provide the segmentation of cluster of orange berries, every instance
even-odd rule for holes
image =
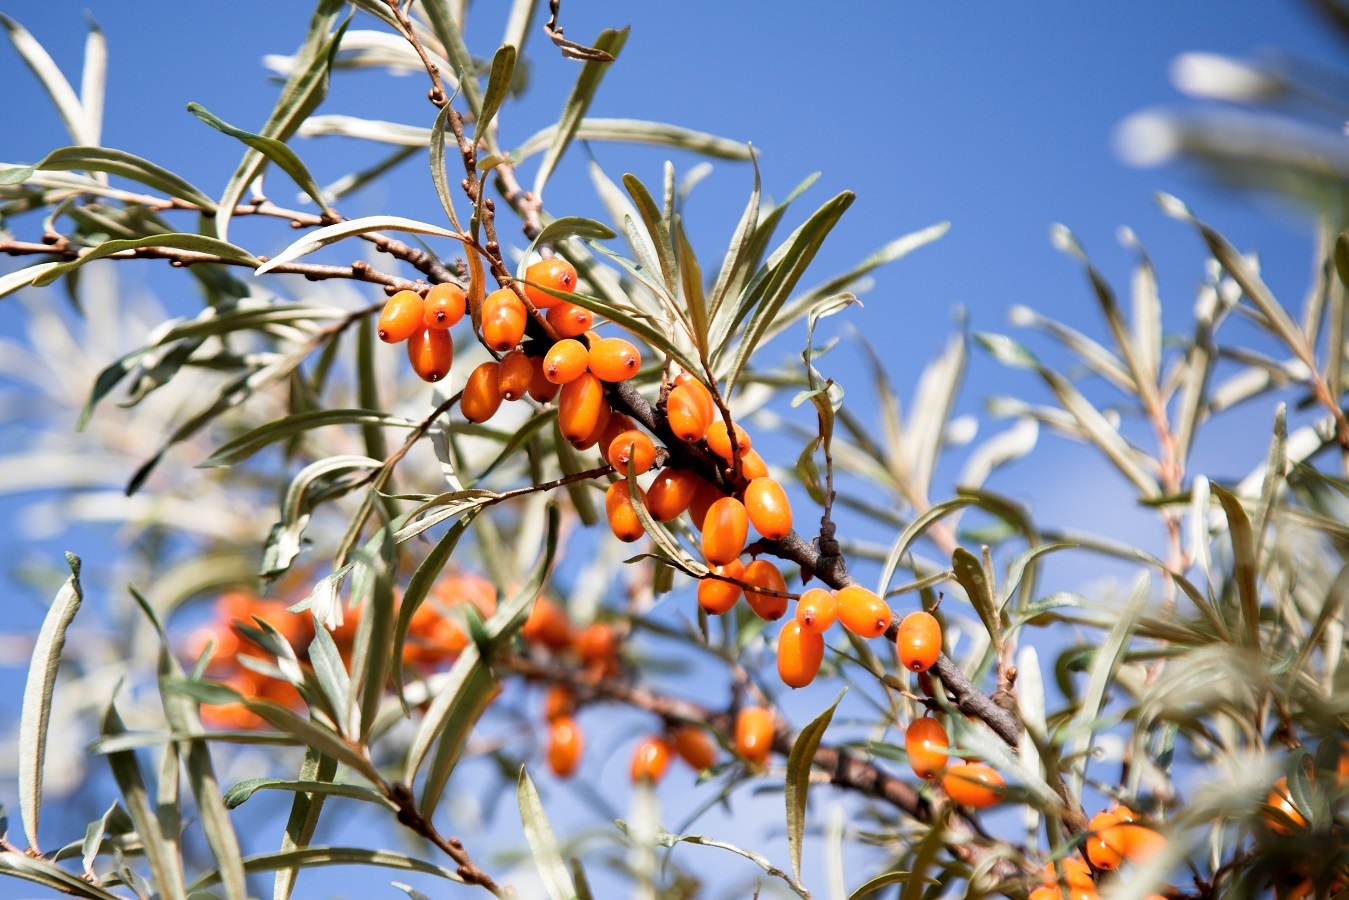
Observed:
[[[925,781],[939,781],[952,802],[972,808],[984,808],[998,803],[1006,786],[1005,780],[995,769],[984,763],[958,763],[950,766],[950,741],[946,730],[935,718],[925,717],[913,720],[905,731],[904,745],[912,770]]]
[[[1150,859],[1165,846],[1165,838],[1152,829],[1138,822],[1133,812],[1126,807],[1120,806],[1094,816],[1090,822],[1086,852],[1092,866],[1101,871],[1112,871],[1124,860],[1143,863]],[[1029,892],[1029,900],[1061,900],[1065,895],[1072,900],[1094,900],[1099,896],[1091,867],[1080,857],[1067,857],[1055,863],[1047,863],[1042,870],[1042,885]],[[1144,900],[1166,900],[1162,894],[1149,894]]]

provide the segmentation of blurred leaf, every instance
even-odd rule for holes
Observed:
[[[944,351],[924,368],[917,385],[905,432],[906,467],[915,489],[924,497],[929,493],[932,478],[943,444],[947,423],[951,416],[963,377],[967,358],[966,344],[963,335],[955,335],[949,341]]]
[[[572,92],[565,104],[535,179],[532,192],[537,196],[542,197],[544,187],[566,149],[575,135],[610,63],[596,60],[590,60],[584,63]],[[595,48],[617,58],[627,38],[628,28],[617,31],[606,28],[593,43]]]
[[[753,158],[750,145],[694,130],[659,122],[629,119],[581,118],[572,138],[587,141],[605,141],[663,146],[723,159],[744,160]],[[552,146],[558,134],[558,125],[550,125],[529,138],[509,155],[510,162],[517,163]]]
[[[243,461],[270,444],[319,427],[336,424],[353,424],[404,427],[412,427],[415,423],[403,417],[370,409],[318,409],[288,416],[258,427],[224,444],[196,467],[201,468],[228,467]]]
[[[811,772],[816,751],[839,703],[846,692],[846,687],[838,696],[832,705],[820,714],[797,735],[788,758],[785,787],[788,841],[793,877],[799,883],[803,834]]]
[[[425,873],[462,883],[462,879],[452,870],[418,859],[388,850],[375,850],[362,847],[309,847],[292,850],[261,854],[244,859],[245,871],[250,874],[288,868],[304,869],[330,866],[365,865]],[[190,886],[191,891],[195,892],[216,884],[220,875],[213,870],[197,878]]]
[[[517,47],[506,44],[498,48],[493,58],[485,93],[475,126],[473,141],[475,145],[481,141],[492,119],[496,114],[510,89],[512,83],[517,54]]]
[[[783,879],[791,890],[799,896],[805,898],[811,896],[794,882],[788,874],[775,866],[764,855],[721,841],[712,839],[701,835],[683,834],[676,835],[661,830],[655,837],[657,845],[669,848],[678,843],[687,843],[722,849],[751,861],[771,876]],[[617,819],[614,824],[626,835],[632,836],[635,829],[622,819]]]
[[[282,501],[279,521],[273,525],[264,550],[264,557],[261,573],[263,577],[269,577],[285,571],[301,550],[301,540],[314,508],[324,501],[346,493],[356,485],[347,476],[356,471],[378,469],[383,465],[382,461],[355,455],[340,455],[321,459],[305,467],[291,482]]]
[[[0,298],[31,285],[51,270],[64,264],[58,262],[45,262],[15,270],[0,276]]]
[[[91,882],[97,879],[94,866],[104,836],[108,831],[110,820],[116,814],[121,818],[130,818],[115,800],[101,818],[90,823],[86,829],[85,837],[81,847],[81,858],[83,871]]]
[[[216,256],[255,268],[263,264],[258,259],[243,249],[231,244],[200,235],[187,233],[165,233],[132,240],[113,240],[104,242],[73,260],[57,264],[35,278],[32,283],[36,286],[46,286],[89,262],[123,252],[145,248],[169,248]]]
[[[25,835],[32,853],[39,854],[37,838],[43,792],[43,776],[53,694],[67,630],[84,600],[80,578],[81,560],[68,552],[66,558],[71,574],[49,607],[36,640],[27,675],[20,719],[18,749],[18,798]]]
[[[444,237],[462,241],[462,237],[458,232],[445,229],[432,224],[395,216],[370,216],[356,219],[343,221],[323,227],[311,232],[256,268],[254,274],[259,276],[332,243],[354,236],[371,232],[391,230]]]
[[[519,773],[517,794],[521,818],[536,867],[550,898],[554,900],[576,900],[578,894],[559,849],[556,838],[549,822],[534,784],[522,766]]]
[[[756,157],[751,152],[750,159],[754,167],[753,188],[745,209],[737,225],[709,296],[709,321],[714,324],[718,321],[719,313],[733,285],[738,286],[742,281],[745,271],[753,264],[751,250],[754,235],[759,224],[759,208],[761,191],[760,176]]]
[[[16,877],[39,884],[63,894],[99,900],[123,900],[122,896],[113,893],[100,886],[95,885],[43,858],[33,858],[21,852],[10,850],[0,852],[0,873]]]
[[[383,806],[391,811],[396,809],[392,802],[377,792],[370,789],[354,785],[308,780],[293,780],[265,777],[258,777],[239,782],[224,793],[223,800],[228,808],[235,809],[252,797],[258,790],[277,790],[351,798]]]
[[[909,882],[912,873],[905,871],[892,871],[874,877],[858,887],[849,895],[848,900],[862,900],[871,896],[882,887],[894,884],[904,884]],[[924,878],[923,883],[936,885],[941,884],[936,879]]]
[[[102,172],[127,178],[199,207],[206,212],[215,212],[216,202],[183,178],[147,160],[124,151],[93,146],[80,146],[76,145],[52,151],[31,168],[44,171],[91,171]]]
[[[1256,543],[1251,528],[1250,521],[1239,499],[1216,483],[1211,483],[1210,488],[1221,504],[1228,521],[1233,557],[1233,579],[1236,583],[1245,629],[1245,643],[1258,650],[1260,646],[1259,595],[1257,576],[1259,562],[1256,556]]]
[[[98,144],[98,134],[90,130],[85,110],[70,84],[54,61],[37,40],[17,22],[0,13],[0,21],[19,56],[37,77],[53,102],[68,132],[77,144]]]
[[[948,514],[975,503],[975,497],[956,497],[933,505],[910,522],[900,533],[892,545],[884,563],[878,583],[877,594],[883,597],[887,595],[894,574],[908,549],[934,523]]]
[[[282,853],[307,848],[317,827],[318,821],[326,795],[317,791],[295,792],[280,849]],[[338,767],[337,760],[312,747],[307,747],[303,763],[297,780],[303,782],[332,783]],[[293,890],[299,871],[296,866],[277,867],[274,881],[273,900],[288,900]]]

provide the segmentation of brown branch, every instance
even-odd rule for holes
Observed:
[[[440,76],[438,68],[430,59],[416,32],[412,23],[398,0],[386,0],[386,1],[403,36],[413,47],[418,54],[430,78],[432,86],[427,95],[429,100],[438,108],[443,108],[449,101]],[[468,77],[473,77],[471,72]]]
[[[458,864],[457,874],[468,884],[479,885],[498,897],[512,896],[513,892],[498,885],[493,878],[476,864],[458,838],[442,836],[431,821],[418,812],[411,790],[402,783],[380,786],[387,798],[397,806],[398,821],[429,841],[446,854]]]

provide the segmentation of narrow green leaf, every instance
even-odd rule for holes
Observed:
[[[81,80],[80,103],[84,113],[85,132],[92,144],[98,144],[101,138],[107,71],[107,42],[104,33],[91,16],[86,16],[89,26],[89,33],[86,38],[85,51]]]
[[[371,789],[353,785],[311,780],[300,780],[260,777],[240,781],[225,792],[223,799],[228,808],[234,809],[246,802],[259,790],[276,790],[336,796],[360,800],[396,811],[394,804],[381,794]]]
[[[710,349],[708,345],[709,327],[710,323],[706,297],[704,292],[702,271],[681,222],[677,220],[674,225],[674,236],[678,257],[677,262],[683,298],[693,330],[694,340],[700,361],[710,360]]]
[[[582,118],[572,138],[591,142],[602,141],[663,146],[718,158],[742,161],[752,159],[752,147],[748,144],[665,123],[630,119]],[[508,155],[511,162],[517,163],[550,147],[554,142],[558,133],[557,125],[550,125],[533,135]]]
[[[94,821],[87,826],[84,840],[81,845],[81,858],[83,871],[88,876],[95,876],[94,865],[102,844],[103,837],[107,833],[110,821],[116,812],[123,817],[127,816],[118,803],[114,801],[100,819]]]
[[[996,652],[1002,654],[1003,635],[997,599],[994,593],[994,585],[988,582],[981,560],[962,547],[957,547],[952,554],[952,569],[956,580],[965,591],[989,634]]]
[[[518,804],[525,832],[537,869],[551,900],[577,900],[578,894],[561,854],[556,838],[546,815],[536,788],[522,766],[517,785]]]
[[[393,230],[444,237],[462,241],[462,237],[458,232],[445,229],[432,224],[395,216],[371,216],[341,222],[319,228],[293,243],[278,254],[256,268],[254,274],[259,276],[335,242],[354,236],[379,231]]]
[[[473,140],[475,145],[481,141],[491,121],[501,106],[510,89],[513,79],[517,53],[517,48],[509,44],[499,47],[494,55],[484,96],[475,127]]]
[[[338,424],[355,424],[374,426],[410,427],[416,424],[404,417],[368,409],[318,409],[291,415],[256,428],[224,444],[196,467],[201,468],[225,467],[238,464],[272,443],[321,427]]]
[[[0,298],[26,287],[32,285],[40,278],[53,269],[64,264],[58,262],[44,262],[13,271],[0,276]]]
[[[591,489],[586,483],[579,481],[569,482],[566,487],[573,508],[584,525],[591,527],[599,523],[599,515]],[[575,449],[561,433],[556,417],[553,417],[553,446],[563,475],[573,475],[586,470],[586,466]]]
[[[1240,500],[1235,495],[1213,482],[1209,487],[1221,504],[1228,521],[1233,555],[1234,575],[1245,627],[1245,641],[1249,646],[1258,650],[1260,646],[1259,593],[1257,576],[1259,563],[1256,553],[1256,544],[1250,521]]]
[[[245,871],[250,874],[283,869],[304,869],[331,866],[364,865],[425,873],[462,883],[462,879],[452,870],[418,859],[388,850],[376,850],[363,847],[309,847],[252,856],[244,860]],[[219,882],[219,872],[211,871],[197,878],[189,887],[194,894]]]
[[[810,774],[816,752],[835,711],[846,692],[846,687],[831,705],[819,715],[797,735],[788,758],[785,787],[786,809],[789,853],[793,876],[799,883],[802,847]]]
[[[909,547],[934,523],[950,513],[976,503],[976,498],[963,496],[954,498],[935,504],[914,519],[900,532],[886,557],[878,583],[877,594],[883,597],[887,595],[893,576]]]
[[[654,250],[667,297],[672,298],[677,297],[679,289],[677,263],[670,231],[671,223],[667,220],[649,192],[639,179],[630,174],[623,174],[622,181],[642,219]]]
[[[68,552],[65,557],[71,573],[49,608],[36,640],[26,680],[19,727],[18,796],[22,821],[26,838],[32,852],[39,853],[38,831],[43,791],[43,772],[52,700],[66,632],[84,599],[80,579],[81,560]]]
[[[745,849],[726,842],[694,834],[674,834],[660,830],[654,837],[655,841],[659,846],[672,847],[678,843],[687,843],[724,850],[746,859],[754,863],[770,876],[782,879],[797,896],[809,898],[809,894],[785,872],[773,865],[768,858],[754,851]],[[638,828],[621,819],[615,819],[615,825],[628,836],[635,837]]]
[[[463,231],[454,209],[452,194],[446,168],[446,154],[445,150],[446,134],[449,127],[449,116],[453,108],[448,104],[440,110],[428,136],[429,160],[433,184],[443,209],[456,232]],[[469,253],[470,264],[476,258],[476,254]],[[476,308],[476,304],[470,303],[470,309]],[[481,260],[476,263],[481,269]]]
[[[891,871],[874,877],[858,887],[849,895],[848,900],[864,900],[872,895],[881,888],[890,885],[908,883],[913,876],[911,872],[905,871]],[[940,883],[934,879],[927,878],[921,880],[926,883],[936,885]]]
[[[590,60],[584,63],[572,92],[565,104],[535,179],[532,192],[537,196],[542,197],[544,187],[576,133],[607,69],[612,63],[596,60]],[[627,38],[628,28],[617,31],[606,28],[595,41],[593,47],[617,58]]]
[[[86,881],[81,877],[65,870],[44,858],[35,858],[18,851],[1,851],[0,856],[0,873],[36,883],[63,894],[95,900],[123,900],[122,896]]]
[[[609,240],[616,236],[614,231],[598,221],[582,217],[564,216],[548,223],[532,241],[518,263],[516,274],[518,280],[525,281],[525,273],[537,247],[542,244],[555,243],[565,238],[573,236],[593,240]]]
[[[51,152],[32,168],[44,171],[83,171],[102,172],[127,178],[197,206],[207,212],[215,212],[216,202],[183,178],[145,159],[124,151],[94,146],[80,146],[76,145],[59,149]]]
[[[70,84],[52,58],[35,38],[17,22],[0,13],[0,26],[4,27],[12,44],[24,62],[37,77],[53,102],[68,132],[77,144],[94,144],[98,142],[97,136],[90,133],[84,109]]]
[[[236,262],[251,267],[262,266],[261,261],[245,250],[234,245],[201,235],[186,233],[164,233],[137,239],[105,241],[77,258],[66,262],[59,263],[38,275],[32,282],[35,286],[45,286],[90,262],[123,252],[146,248],[165,248],[189,251]]]
[[[295,793],[279,852],[285,853],[307,848],[315,832],[326,795],[316,790]],[[297,780],[307,782],[332,783],[338,767],[337,760],[309,746]],[[273,900],[289,900],[300,868],[293,866],[283,866],[277,868],[274,880]]]

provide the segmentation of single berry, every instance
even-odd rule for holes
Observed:
[[[408,338],[407,349],[410,362],[415,373],[424,381],[433,382],[441,380],[449,373],[453,358],[453,340],[447,331],[422,328],[414,333]]]
[[[736,498],[724,497],[712,503],[704,520],[701,544],[704,555],[709,562],[715,565],[725,565],[738,557],[743,550],[748,532],[748,518],[744,505]]]
[[[788,605],[785,580],[775,564],[759,558],[746,565],[743,581],[752,586],[745,589],[745,597],[752,610],[761,618],[770,621],[775,621],[785,615]]]
[[[1264,816],[1269,827],[1276,832],[1285,836],[1293,834],[1295,830],[1303,830],[1307,825],[1307,821],[1295,804],[1291,796],[1286,777],[1281,777],[1275,783],[1266,800],[1266,804],[1279,812],[1265,812]]]
[[[618,638],[612,627],[604,623],[594,623],[582,629],[576,636],[573,647],[578,655],[586,665],[606,664],[616,659],[618,652]]]
[[[864,638],[873,638],[883,634],[890,625],[892,616],[889,606],[876,594],[860,586],[850,585],[839,590],[837,594],[837,619],[850,631]]]
[[[573,293],[577,283],[577,274],[575,268],[564,259],[553,257],[535,262],[526,269],[525,280],[530,283],[523,285],[525,295],[537,309],[550,309],[564,301],[532,285],[538,285],[564,293]]]
[[[704,576],[699,582],[697,594],[699,605],[707,614],[720,615],[732,609],[744,591],[740,584],[716,578]],[[712,567],[712,573],[733,579],[744,580],[745,565],[737,559],[725,565]]]
[[[499,377],[499,389],[503,399],[509,401],[521,399],[527,393],[532,380],[534,368],[530,358],[522,351],[517,349],[506,353],[500,361]]]
[[[1122,823],[1114,829],[1116,840],[1121,844],[1124,857],[1138,865],[1146,863],[1163,850],[1166,844],[1166,838],[1155,830],[1139,824]]]
[[[711,483],[699,477],[697,487],[691,500],[688,511],[692,522],[700,532],[703,528],[706,514],[713,503],[727,495]]]
[[[936,618],[927,612],[919,611],[907,615],[902,621],[898,629],[896,641],[900,662],[907,669],[914,672],[924,672],[935,663],[942,650],[942,636],[940,624]]]
[[[608,521],[614,535],[621,541],[628,543],[636,541],[644,535],[644,530],[632,504],[626,480],[621,480],[611,484],[606,492],[605,502]],[[638,488],[644,500],[644,493]]]
[[[410,290],[401,290],[392,295],[385,304],[377,323],[377,333],[380,339],[387,343],[400,343],[426,327],[423,316],[424,302],[420,294]]]
[[[536,600],[521,630],[522,638],[528,643],[541,645],[555,652],[566,649],[572,642],[571,624],[563,611],[546,597],[540,596]]]
[[[701,771],[709,767],[716,761],[717,753],[716,746],[703,728],[692,724],[685,724],[674,729],[671,736],[678,755],[695,770]]]
[[[482,305],[481,326],[484,343],[490,348],[499,352],[506,352],[516,347],[524,337],[527,317],[527,311],[523,303],[513,291],[504,288],[493,292],[485,298]]]
[[[952,801],[960,805],[978,809],[988,807],[1000,802],[1005,782],[1002,776],[985,763],[962,763],[948,767],[942,778],[942,786]]]
[[[560,385],[549,381],[546,376],[543,357],[530,357],[533,370],[529,391],[530,397],[541,403],[546,403],[552,400],[560,390]]]
[[[547,757],[550,768],[557,777],[568,778],[575,772],[582,754],[584,742],[582,734],[575,720],[567,715],[552,722],[547,753]]]
[[[470,374],[463,390],[460,400],[460,409],[470,422],[481,423],[491,418],[500,407],[502,400],[499,383],[500,364],[494,360],[479,364]]]
[[[948,736],[942,725],[935,718],[926,717],[913,720],[905,731],[905,748],[912,769],[919,777],[930,781],[940,776],[947,766],[949,757],[945,751],[950,745]]]
[[[450,329],[462,319],[466,310],[466,295],[464,290],[456,284],[448,282],[432,285],[426,296],[423,310],[425,326],[430,329]]]
[[[741,455],[741,473],[745,479],[752,481],[759,478],[769,477],[769,471],[767,465],[760,454],[752,449]]]
[[[572,443],[577,450],[586,450],[599,444],[606,433],[610,433],[611,428],[622,428],[621,424],[616,426],[613,420],[620,416],[614,413],[607,400],[603,400],[600,406],[595,424],[587,434]],[[615,437],[617,432],[613,432]]]
[[[587,348],[579,341],[572,338],[566,338],[555,342],[543,358],[543,372],[548,381],[561,385],[575,380],[587,370],[589,354]]]
[[[590,329],[593,322],[593,315],[588,309],[563,301],[547,310],[546,317],[548,322],[552,327],[559,338],[573,338],[583,334]]]
[[[664,736],[645,738],[636,748],[631,764],[630,774],[633,783],[648,782],[654,784],[660,781],[668,769],[672,749],[670,739]]]
[[[653,441],[645,433],[635,429],[629,429],[615,436],[608,446],[607,460],[621,474],[625,474],[629,471],[639,475],[648,471],[654,463],[656,451]]]
[[[733,450],[724,419],[715,419],[709,426],[706,433],[706,439],[709,449],[728,463],[732,462],[733,456]],[[740,454],[748,452],[751,448],[751,441],[749,435],[738,425],[734,425],[734,432],[736,443],[734,450]]]
[[[1086,862],[1079,857],[1074,856],[1065,858],[1059,861],[1059,868],[1062,873],[1062,882],[1071,887],[1080,887],[1094,889],[1095,885],[1090,869]],[[1055,869],[1055,864],[1051,862],[1045,865],[1042,871],[1042,881],[1045,886],[1056,889],[1059,883],[1059,874]]]
[[[624,432],[636,430],[636,426],[627,415],[611,412],[606,421],[602,432],[598,440],[598,447],[600,455],[605,463],[612,463],[610,456],[610,448],[616,438]],[[619,474],[624,474],[621,469]]]
[[[812,588],[805,591],[798,600],[795,617],[802,625],[807,630],[822,634],[832,626],[837,616],[837,599],[833,592],[820,588]]]
[[[607,408],[603,386],[599,379],[589,373],[585,373],[562,387],[558,400],[558,422],[563,436],[572,443],[584,442],[598,424],[602,408]]]
[[[821,634],[803,629],[797,619],[789,619],[783,627],[779,636],[777,650],[777,664],[779,675],[783,683],[793,688],[805,687],[813,681],[822,662],[825,644]]]
[[[588,353],[588,369],[603,381],[613,383],[625,381],[637,374],[641,366],[641,355],[637,347],[630,342],[621,338],[612,337],[601,339],[591,344]]]
[[[695,442],[703,439],[714,419],[716,411],[712,396],[704,386],[694,380],[684,384],[677,384],[670,392],[666,400],[666,416],[672,432],[680,441]]]
[[[774,720],[771,712],[765,708],[754,706],[741,708],[737,717],[735,731],[735,750],[738,755],[747,760],[761,764],[767,759],[771,751],[774,731]]]
[[[576,700],[575,695],[571,688],[565,685],[554,684],[546,692],[544,698],[544,709],[546,721],[552,722],[560,718],[572,716],[576,709]]]
[[[676,518],[686,510],[691,502],[700,480],[697,475],[689,470],[665,466],[655,477],[647,491],[648,509],[654,519],[660,522],[667,522]]]
[[[763,537],[773,540],[778,540],[787,536],[792,530],[792,513],[788,499],[780,484],[770,478],[762,477],[751,480],[744,492],[744,502],[750,521]]]

